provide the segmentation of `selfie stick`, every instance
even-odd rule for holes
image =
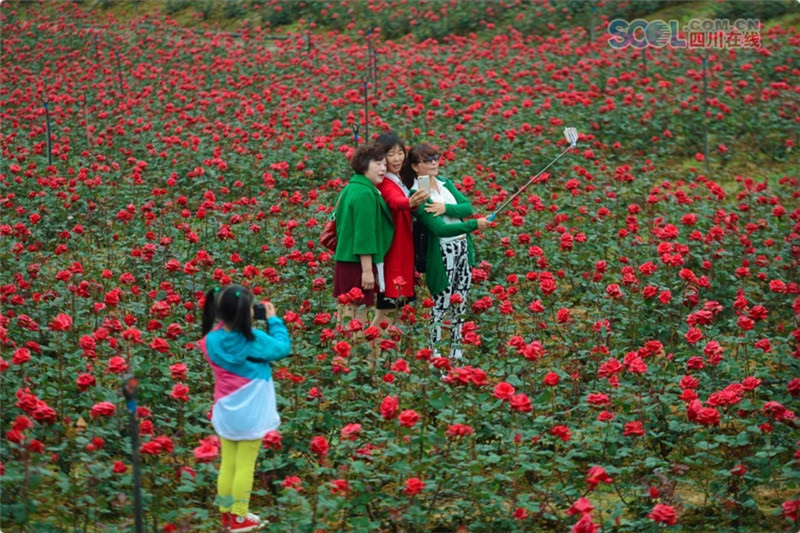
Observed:
[[[140,462],[138,436],[139,430],[136,418],[137,404],[136,397],[138,389],[138,379],[131,375],[127,375],[123,380],[122,389],[123,395],[126,401],[126,406],[129,413],[129,429],[131,437],[131,448],[133,468],[134,484],[135,529],[136,533],[144,533],[141,491],[141,467]]]
[[[513,195],[500,205],[488,218],[490,222],[494,220],[499,213],[503,209],[530,185],[542,174],[570,150],[576,146],[578,135],[575,128],[565,128],[564,133],[565,137],[570,144],[566,149],[531,179]]]

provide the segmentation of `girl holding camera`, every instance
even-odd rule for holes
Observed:
[[[258,451],[267,432],[277,429],[280,424],[270,363],[286,357],[291,354],[291,343],[285,324],[276,314],[274,306],[267,301],[255,306],[252,292],[242,285],[229,285],[208,291],[205,296],[202,330],[203,337],[198,344],[213,370],[215,382],[211,422],[221,441],[221,463],[218,478],[218,503],[222,516],[222,529],[240,533],[255,530],[263,525],[259,517],[249,512],[249,503]],[[270,333],[252,327],[255,308],[261,309],[262,304]]]

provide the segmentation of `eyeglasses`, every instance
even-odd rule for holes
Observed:
[[[439,161],[439,155],[432,155],[434,156],[429,156],[425,157],[420,160],[422,163],[431,164]]]

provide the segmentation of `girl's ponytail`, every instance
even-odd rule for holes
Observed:
[[[214,326],[218,318],[216,299],[219,289],[218,287],[208,291],[205,295],[205,302],[203,310],[202,327],[202,336],[204,337]]]
[[[218,320],[223,320],[230,330],[241,332],[249,340],[253,340],[255,337],[252,331],[252,315],[253,295],[249,289],[240,285],[229,285],[221,289],[217,288],[211,290],[206,293],[202,326],[203,336],[213,329]]]

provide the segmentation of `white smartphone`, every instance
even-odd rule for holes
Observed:
[[[431,188],[430,187],[430,177],[427,175],[422,175],[417,177],[419,188],[418,190],[426,191],[424,192],[430,193]]]

